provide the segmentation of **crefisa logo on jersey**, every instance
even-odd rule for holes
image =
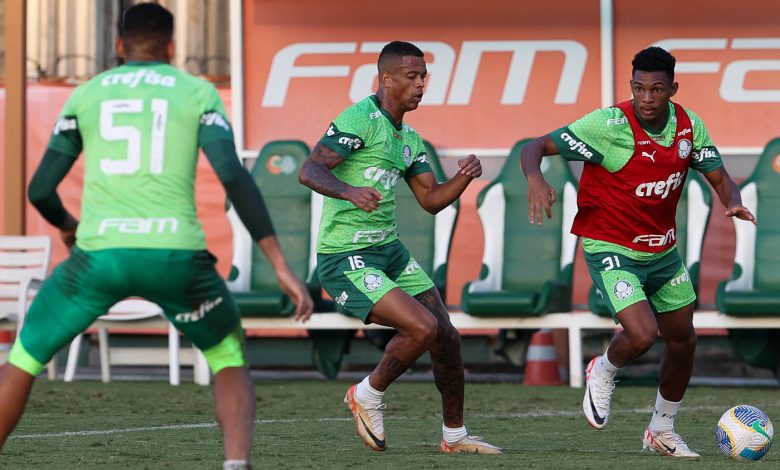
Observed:
[[[406,166],[408,167],[412,162],[412,154],[411,149],[409,145],[404,145],[403,150],[403,158]]]
[[[367,273],[363,278],[363,283],[365,288],[369,291],[374,291],[378,289],[382,286],[383,282],[383,277],[373,273]]]
[[[680,139],[677,144],[678,156],[682,159],[686,159],[692,153],[693,145],[691,141],[687,139]]]

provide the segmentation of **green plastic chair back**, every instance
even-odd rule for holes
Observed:
[[[485,253],[483,257],[483,275],[480,280],[465,285],[462,298],[464,310],[473,315],[535,315],[555,311],[566,311],[571,309],[572,266],[577,238],[569,233],[576,207],[577,183],[566,161],[556,155],[542,159],[542,171],[547,182],[556,190],[558,202],[554,208],[552,220],[545,217],[542,226],[528,222],[527,181],[520,166],[520,151],[529,140],[522,140],[513,147],[499,175],[478,195],[477,206],[485,237]]]

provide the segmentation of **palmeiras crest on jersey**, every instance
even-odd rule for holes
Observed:
[[[374,291],[378,289],[382,286],[383,282],[383,277],[373,273],[369,273],[363,276],[363,281],[364,287],[369,291]]]
[[[629,282],[624,280],[620,280],[615,284],[613,292],[616,298],[622,300],[626,299],[632,295],[634,290],[633,285]]]
[[[411,149],[409,145],[404,145],[403,150],[403,158],[406,166],[408,167],[412,162],[412,153]]]
[[[682,139],[678,141],[677,147],[678,153],[679,158],[684,159],[688,157],[692,153],[693,145],[691,141],[687,139]]]

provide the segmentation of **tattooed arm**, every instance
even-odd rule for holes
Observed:
[[[373,188],[352,186],[338,179],[331,170],[343,162],[344,158],[334,151],[326,146],[318,143],[302,166],[299,175],[299,182],[325,196],[349,201],[357,207],[368,212],[378,209],[379,202],[382,198],[379,192]]]

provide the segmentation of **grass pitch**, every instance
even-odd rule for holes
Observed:
[[[608,427],[600,432],[589,428],[581,412],[582,390],[559,387],[526,387],[516,384],[466,384],[466,424],[471,432],[507,450],[504,456],[444,455],[435,450],[441,438],[441,413],[438,393],[433,383],[395,383],[385,395],[388,450],[382,453],[371,452],[355,437],[352,419],[341,399],[350,383],[342,381],[274,381],[256,384],[258,414],[252,460],[255,468],[291,468],[330,469],[353,468],[549,468],[561,469],[646,468],[744,468],[745,463],[735,462],[719,454],[713,433],[720,414],[733,405],[745,403],[759,407],[780,423],[780,392],[776,389],[691,387],[677,421],[677,430],[702,457],[692,461],[682,461],[641,451],[641,436],[655,400],[656,387],[617,386]],[[214,421],[211,389],[186,384],[175,388],[161,382],[66,383],[40,380],[35,387],[25,415],[0,455],[0,468],[73,469],[91,468],[174,469],[221,469],[222,455],[221,434]],[[780,451],[774,450],[755,468],[779,468]]]

